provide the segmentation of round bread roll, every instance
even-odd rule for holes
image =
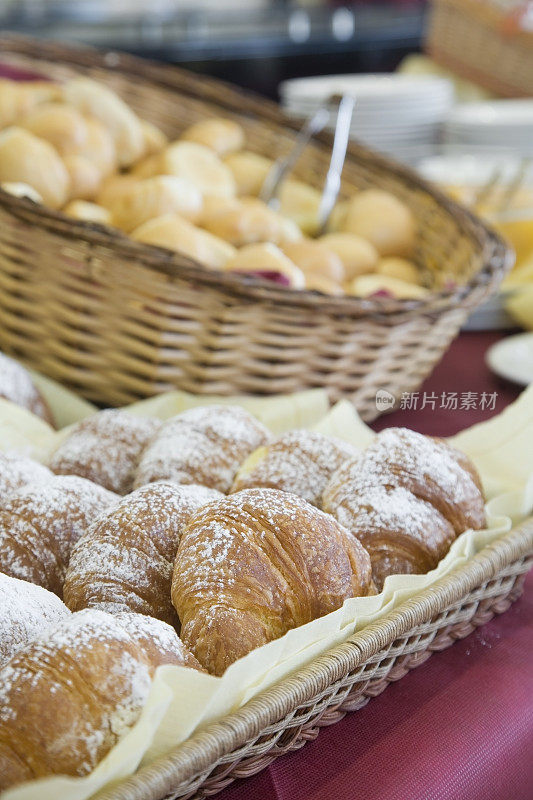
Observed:
[[[130,174],[119,174],[112,175],[105,179],[96,198],[98,204],[110,210],[125,196],[129,195],[140,183],[140,179]]]
[[[105,208],[97,204],[82,200],[71,200],[62,210],[66,215],[79,220],[87,222],[92,222],[104,225],[112,225],[112,218],[110,212]]]
[[[368,297],[374,295],[378,295],[394,297],[400,299],[418,299],[423,298],[428,295],[428,290],[417,284],[411,283],[388,276],[375,274],[373,275],[363,275],[356,278],[346,286],[347,293],[360,297]]]
[[[148,121],[144,120],[140,120],[140,123],[144,139],[144,155],[149,156],[160,152],[168,143],[168,138],[159,128]]]
[[[6,453],[0,452],[0,497],[3,497],[9,493],[28,485],[33,485],[51,480],[54,474],[45,466],[27,457],[14,453]]]
[[[417,284],[420,283],[420,274],[418,269],[414,263],[405,259],[397,257],[389,257],[380,259],[376,267],[376,273],[382,275],[405,281],[409,283]]]
[[[50,425],[54,424],[53,417],[46,401],[35,385],[29,372],[21,364],[0,352],[0,397],[24,408],[42,419]]]
[[[134,165],[131,169],[130,175],[134,176],[139,179],[144,179],[156,176],[162,172],[164,173],[164,170],[160,170],[160,167],[162,156],[161,152],[153,153],[142,159]]]
[[[200,121],[192,125],[184,131],[180,138],[185,141],[193,142],[209,148],[222,157],[229,154],[243,149],[245,142],[245,134],[241,125],[234,121],[222,118],[213,118]]]
[[[343,200],[336,203],[332,211],[327,224],[327,231],[331,233],[342,232],[346,216],[348,205],[348,201]]]
[[[302,240],[302,241],[286,244],[282,248],[286,256],[304,272],[308,286],[311,278],[315,279],[319,277],[339,285],[345,280],[345,269],[341,258],[320,241]]]
[[[85,77],[76,77],[65,83],[63,87],[63,94],[66,101],[83,113],[90,115],[98,120],[109,130],[115,144],[118,163],[122,166],[129,166],[143,155],[145,150],[145,143],[143,131],[140,121],[128,105],[114,92],[103,84]]]
[[[242,247],[249,244],[265,242],[279,244],[301,237],[301,232],[288,220],[278,214],[261,201],[255,198],[245,198],[232,204],[225,210],[219,208],[214,210],[210,215],[205,213],[202,217],[202,226],[215,235],[231,243],[236,247]]]
[[[320,292],[324,294],[335,296],[340,296],[344,294],[344,290],[342,285],[334,281],[329,278],[318,273],[310,273],[305,276],[307,290]]]
[[[61,158],[53,146],[24,129],[17,127],[10,127],[0,133],[0,182],[20,182],[28,184],[36,190],[43,199],[44,204],[56,209],[64,205],[68,197],[70,186],[70,180],[68,172]]]
[[[261,276],[269,278],[279,276],[285,279],[283,283],[291,288],[300,289],[305,288],[305,275],[277,246],[271,243],[264,243],[260,244],[253,244],[243,247],[230,259],[224,264],[224,271],[238,272],[248,274],[256,273]]]
[[[80,153],[87,140],[87,123],[83,115],[77,109],[63,103],[46,103],[34,109],[20,121],[19,125],[36,136],[49,142],[57,151],[63,157]]]
[[[202,196],[198,188],[192,183],[186,179],[168,175],[160,175],[133,184],[128,192],[121,193],[119,198],[111,204],[111,209],[113,221],[116,226],[127,232],[134,230],[147,221],[166,214],[177,213],[187,220],[194,221],[198,218],[202,207]]]
[[[342,231],[353,233],[371,242],[381,256],[402,256],[409,257],[413,251],[415,240],[415,222],[413,214],[407,205],[392,194],[378,189],[368,189],[358,193],[349,201]]]
[[[76,199],[89,200],[95,197],[100,187],[102,180],[102,173],[98,166],[91,162],[85,156],[77,155],[68,155],[62,158],[70,178],[70,186],[69,195],[71,199]]]
[[[168,146],[158,157],[158,164],[157,173],[172,175],[183,178],[194,184],[204,196],[233,197],[236,193],[236,188],[232,173],[213,151],[203,145],[192,142],[182,141],[177,141]]]
[[[319,223],[319,210],[321,199],[321,192],[306,183],[290,179],[282,182],[278,196],[280,204],[279,213],[295,222],[304,234],[311,236],[317,234]]]
[[[230,170],[233,176],[236,186],[236,191],[239,196],[258,196],[260,192],[266,177],[274,162],[270,159],[249,151],[243,151],[231,154],[224,159],[224,162]]]
[[[42,204],[43,200],[42,196],[32,187],[25,183],[19,182],[4,182],[0,184],[0,188],[4,191],[17,197],[28,198],[34,202]]]
[[[379,259],[379,254],[370,242],[354,234],[341,232],[327,234],[319,238],[317,241],[339,257],[344,267],[345,273],[345,280],[350,281],[356,276],[374,271]]]
[[[176,214],[168,214],[148,221],[133,231],[131,235],[134,240],[176,251],[190,258],[211,269],[221,269],[237,252],[233,246],[208,232],[200,229]]]
[[[16,81],[0,78],[0,129],[14,124],[27,115],[40,104],[55,100],[60,97],[60,89],[58,84],[44,81]]]
[[[142,452],[162,424],[156,419],[140,417],[118,409],[107,409],[98,412],[74,425],[67,436],[51,456],[49,466],[54,473],[64,475],[77,475],[88,479],[118,494],[125,494],[131,491],[135,472]]]
[[[116,145],[112,135],[102,122],[89,116],[86,116],[87,136],[85,143],[79,153],[100,169],[102,176],[107,176],[114,172],[117,167],[118,162]]]

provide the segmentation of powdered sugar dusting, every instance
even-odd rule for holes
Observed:
[[[0,453],[0,496],[23,487],[30,484],[41,483],[50,479],[54,476],[49,469],[43,465],[29,458],[13,453]]]
[[[0,397],[10,401],[25,408],[46,421],[52,423],[51,414],[44,400],[34,384],[30,374],[21,364],[0,352]]]
[[[89,479],[119,494],[125,494],[132,489],[134,473],[143,450],[161,425],[156,419],[138,417],[120,410],[108,409],[97,413],[77,424],[51,457],[49,466],[57,474],[75,474]]]
[[[269,439],[269,432],[253,416],[239,406],[213,406],[191,409],[167,421],[145,451],[140,461],[135,481],[136,486],[159,480],[170,480],[182,484],[196,483],[214,488],[225,493],[230,490],[237,469],[250,453]]]
[[[238,472],[232,491],[255,487],[269,487],[293,493],[318,506],[321,504],[322,494],[333,473],[347,460],[354,457],[358,452],[355,447],[338,439],[307,430],[294,430],[284,434],[267,446],[259,461],[248,470],[246,461]],[[254,453],[249,460],[254,461]]]

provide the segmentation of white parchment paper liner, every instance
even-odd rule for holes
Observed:
[[[499,416],[466,430],[451,440],[472,458],[479,470],[489,499],[487,506],[488,528],[481,531],[468,531],[459,536],[437,568],[426,575],[388,577],[380,596],[348,599],[341,609],[289,632],[285,636],[254,651],[234,664],[219,678],[172,666],[159,667],[155,676],[148,701],[138,722],[90,775],[82,778],[54,777],[30,782],[2,793],[2,800],[85,800],[109,783],[128,776],[142,763],[147,763],[181,743],[200,727],[238,708],[256,695],[304,665],[462,564],[533,511],[533,391],[533,386]],[[341,401],[328,414],[326,393],[316,390],[291,396],[270,399],[197,397],[181,392],[174,392],[135,404],[129,408],[135,413],[166,418],[192,406],[220,402],[242,404],[276,432],[296,427],[307,427],[345,439],[360,447],[366,447],[375,435],[360,419],[349,402]],[[0,401],[0,450],[16,450],[44,459],[64,435],[10,403]],[[92,407],[49,381],[37,378],[58,421],[68,425],[92,412]]]

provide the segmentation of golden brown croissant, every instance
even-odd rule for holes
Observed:
[[[323,513],[294,495],[270,489],[251,489],[230,496],[199,511],[191,518],[182,535],[174,568],[172,599],[182,623],[181,635],[200,662],[210,672],[219,676],[232,663],[255,648],[281,636],[289,630],[339,608],[346,598],[373,593],[370,558],[359,542],[331,516]]]
[[[133,479],[140,455],[161,424],[157,419],[139,417],[121,410],[108,409],[98,412],[75,425],[50,458],[49,467],[55,474],[78,475],[88,479],[118,494],[125,494],[132,489]]]
[[[170,596],[172,570],[180,536],[189,517],[201,507],[220,498],[221,494],[215,490],[195,485],[181,486],[155,482],[143,487],[122,499],[119,504],[100,516],[73,548],[64,584],[64,599],[68,607],[75,611],[87,607],[95,607],[113,613],[129,610],[156,617],[175,626],[179,624]]]
[[[282,435],[270,443],[253,452],[239,469],[232,488],[233,492],[255,487],[266,487],[290,492],[299,496],[316,506],[320,506],[324,489],[335,471],[346,461],[357,455],[358,450],[347,442],[307,430],[292,430]]]
[[[15,655],[0,672],[0,791],[24,781],[56,774],[79,776],[89,773],[136,722],[147,699],[154,673],[159,665],[170,664],[199,668],[198,663],[181,643],[173,629],[160,621],[134,614],[114,616],[93,608],[71,615],[50,631]]]
[[[51,412],[46,402],[34,383],[29,372],[18,362],[0,353],[0,397],[23,407],[50,424],[54,424]]]
[[[213,405],[206,407],[192,408],[164,423],[141,457],[135,480],[136,487],[159,480],[168,480],[181,484],[195,483],[213,488],[225,493],[230,490],[238,467],[251,452],[269,440],[270,436],[265,427],[243,408],[236,406]]]
[[[70,611],[66,606],[56,595],[37,585],[8,576],[0,572],[0,668],[18,651],[37,638],[45,631],[70,615]]]
[[[466,457],[444,443],[406,429],[390,428],[378,435],[373,443],[358,457],[342,465],[333,476],[324,493],[322,506],[359,538],[370,554],[375,583],[380,589],[387,575],[395,573],[423,573],[435,567],[448,550],[455,537],[470,527],[478,529],[485,525],[484,501],[475,469]]]
[[[10,493],[3,500],[0,512],[0,572],[40,585],[60,595],[72,545],[83,535],[95,517],[118,499],[116,495],[97,485],[77,476],[59,476],[45,482]]]
[[[0,499],[3,500],[4,496],[27,485],[34,485],[53,479],[53,473],[45,466],[29,458],[13,453],[4,453],[0,452]]]

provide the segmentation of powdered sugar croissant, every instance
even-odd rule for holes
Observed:
[[[197,512],[190,520],[182,535],[174,568],[172,598],[182,624],[181,636],[201,663],[209,672],[219,675],[232,663],[255,648],[281,636],[289,630],[335,610],[349,597],[373,593],[370,559],[363,546],[329,515],[325,514],[294,495],[270,489],[250,489],[232,495]]]
[[[132,614],[113,616],[91,608],[69,616],[53,629],[15,655],[0,672],[0,791],[23,781],[58,774],[81,776],[89,773],[107,753],[135,724],[146,701],[155,669],[163,663],[198,668],[198,663],[181,643],[173,629],[160,621]]]

